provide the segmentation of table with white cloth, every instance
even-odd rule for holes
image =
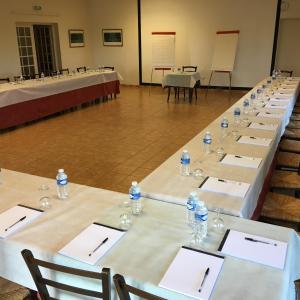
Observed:
[[[84,73],[79,73],[49,77],[43,79],[22,81],[22,83],[15,82],[0,84],[0,129],[2,129],[18,125],[53,114],[90,101],[100,97],[119,93],[119,82],[121,78],[119,74],[115,71],[108,71],[91,71]]]
[[[35,289],[33,281],[20,253],[25,248],[30,249],[37,258],[77,268],[95,271],[99,271],[104,267],[110,267],[112,274],[119,273],[125,276],[127,282],[137,287],[169,299],[176,300],[193,299],[184,295],[161,288],[158,285],[181,246],[189,244],[191,232],[186,223],[185,207],[178,205],[144,199],[144,211],[141,216],[133,217],[133,224],[128,231],[108,253],[93,266],[78,261],[59,254],[58,251],[90,224],[95,221],[106,225],[118,227],[120,214],[124,212],[123,201],[128,199],[128,195],[100,189],[70,183],[70,199],[61,201],[55,198],[56,191],[55,180],[7,170],[3,170],[0,192],[0,213],[18,204],[39,208],[40,187],[43,183],[50,187],[48,192],[51,197],[52,207],[43,214],[40,218],[6,239],[0,239],[0,276],[31,288]],[[294,230],[235,217],[223,215],[226,228],[242,231],[248,234],[254,234],[288,243],[288,249],[284,269],[279,269],[225,255],[223,267],[212,292],[211,299],[273,299],[292,300],[295,296],[293,281],[300,277],[300,261],[298,257],[300,249],[300,240]],[[205,251],[215,254],[224,235],[212,231],[211,223],[214,216],[214,212],[209,212],[208,235],[200,248]],[[56,272],[55,274],[49,273],[50,277],[65,283],[83,284],[85,288],[99,288],[99,284],[93,280],[71,277]],[[70,295],[53,294],[60,299],[79,299]],[[112,299],[118,299],[114,292]]]
[[[289,104],[286,109],[270,109],[263,107],[258,107],[255,114],[242,115],[244,126],[239,126],[237,135],[230,134],[224,139],[221,145],[219,141],[221,121],[224,115],[229,121],[229,133],[233,128],[233,112],[235,107],[239,107],[243,110],[243,103],[246,98],[250,99],[250,94],[267,81],[265,80],[260,83],[197,135],[139,183],[144,196],[152,199],[174,203],[182,205],[186,205],[187,198],[190,192],[196,191],[203,202],[204,200],[209,210],[220,208],[223,213],[246,218],[255,218],[258,201],[262,192],[266,178],[269,178],[270,170],[281,137],[288,122],[292,112],[294,105],[299,93],[299,80],[294,80],[294,87],[289,97]],[[216,153],[209,155],[204,155],[203,146],[203,138],[206,131],[210,131],[212,136],[212,147],[215,149],[223,146],[225,153],[234,155],[263,158],[258,168],[248,168],[220,163]],[[227,180],[231,180],[250,184],[250,188],[244,198],[230,196],[219,193],[202,191],[198,188],[205,178],[206,175]],[[180,159],[183,149],[189,150],[191,159],[191,171],[198,169],[203,169],[205,175],[202,177],[189,176],[185,177],[180,175]],[[237,136],[244,136],[268,138],[273,139],[268,147],[238,143]],[[251,122],[256,122],[266,124],[273,124],[278,125],[276,130],[267,130],[253,129],[246,126]],[[261,117],[255,115],[259,112],[271,112],[280,114],[280,118]],[[275,86],[274,90],[276,94]]]
[[[170,87],[179,88],[188,88],[189,90],[189,100],[191,101],[193,90],[196,86],[200,86],[200,73],[198,72],[174,72],[166,74],[163,78],[162,85],[163,89],[165,87],[169,87],[168,98],[169,100],[170,92]]]

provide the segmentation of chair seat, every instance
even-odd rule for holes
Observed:
[[[296,139],[300,139],[300,129],[293,129],[287,128],[284,133],[284,136],[287,138]]]
[[[288,128],[294,129],[293,128],[299,129],[300,127],[300,121],[295,120],[291,120],[288,125]]]
[[[291,222],[300,223],[300,200],[296,198],[290,196],[269,192],[266,197],[261,214],[261,216],[273,219]]]
[[[281,150],[278,154],[277,159],[277,163],[279,166],[283,166],[297,168],[299,167],[300,158],[300,154],[287,152],[281,152]]]
[[[275,170],[273,173],[271,180],[271,187],[274,188],[297,189],[300,189],[300,176],[295,172],[291,172]]]
[[[294,107],[293,112],[298,113],[300,113],[300,107]]]
[[[0,278],[0,299],[3,300],[20,300],[25,298],[29,296],[30,294],[29,290],[26,288],[13,282],[7,280],[1,277]]]
[[[300,117],[297,113],[297,115],[293,114],[290,118],[291,120],[296,121],[300,121]]]
[[[300,141],[286,139],[282,139],[280,143],[279,144],[279,149],[282,151],[287,151],[296,153],[300,153]]]

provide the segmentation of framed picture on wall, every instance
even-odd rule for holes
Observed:
[[[84,47],[84,30],[75,30],[71,29],[67,32],[69,32],[69,43],[70,47]]]
[[[119,46],[119,47],[123,46],[123,38],[122,29],[102,29],[102,32],[103,46]]]

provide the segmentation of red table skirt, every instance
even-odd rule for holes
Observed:
[[[103,83],[101,84],[82,88],[62,93],[40,98],[15,104],[0,108],[0,129],[3,129],[23,124],[27,122],[39,119],[49,115],[51,115],[81,104],[86,103],[94,99],[111,94],[120,94],[119,81],[113,81],[111,82]]]

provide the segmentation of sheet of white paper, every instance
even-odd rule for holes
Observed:
[[[286,98],[282,98],[278,97],[277,98],[273,97],[271,99],[270,97],[270,102],[273,103],[279,103],[283,105],[285,104],[289,104],[291,100],[290,97]]]
[[[250,184],[248,183],[234,181],[221,178],[209,177],[206,181],[200,188],[201,190],[206,191],[224,194],[236,197],[244,198],[248,190],[249,190]]]
[[[221,163],[226,164],[237,166],[252,168],[258,168],[262,160],[261,158],[250,157],[248,156],[235,155],[231,154],[227,154],[222,160]]]
[[[37,218],[42,215],[43,211],[37,210],[33,208],[26,207],[19,205],[16,206],[11,208],[5,211],[0,214],[0,238],[5,238],[10,235],[14,233],[27,225]],[[24,220],[20,221],[19,220],[24,217],[26,217]]]
[[[259,112],[257,116],[257,117],[272,118],[276,118],[280,119],[283,118],[283,114],[279,113],[262,112]]]
[[[272,101],[271,101],[265,105],[265,108],[276,109],[286,109],[288,106],[288,104],[277,103]]]
[[[291,99],[291,95],[287,95],[280,93],[274,93],[274,96],[273,94],[270,100],[276,99],[281,100],[289,100]]]
[[[205,300],[209,298],[216,282],[224,261],[223,257],[212,255],[208,253],[190,249],[183,247],[179,251],[161,280],[158,286],[192,297]],[[203,280],[205,272],[209,267],[209,272],[199,293],[199,289]]]
[[[287,243],[279,241],[266,238],[259,236],[236,231],[230,230],[222,249],[220,249],[222,253],[239,258],[262,264],[280,269],[284,269],[285,260],[287,249]],[[256,241],[249,241],[244,238],[250,238]]]
[[[273,139],[267,138],[263,138],[251,136],[241,136],[238,140],[237,142],[243,144],[249,144],[261,146],[269,146],[272,140]]]
[[[120,230],[96,224],[91,224],[59,251],[60,254],[64,255],[83,262],[93,265],[112,248],[125,233],[126,232]],[[95,248],[103,242],[107,238],[109,239],[102,246],[90,256],[89,255]]]
[[[278,93],[292,95],[294,93],[295,89],[291,88],[279,88],[277,91]]]
[[[263,130],[275,131],[277,129],[278,125],[276,124],[267,124],[263,123],[251,122],[249,126],[249,128]]]

